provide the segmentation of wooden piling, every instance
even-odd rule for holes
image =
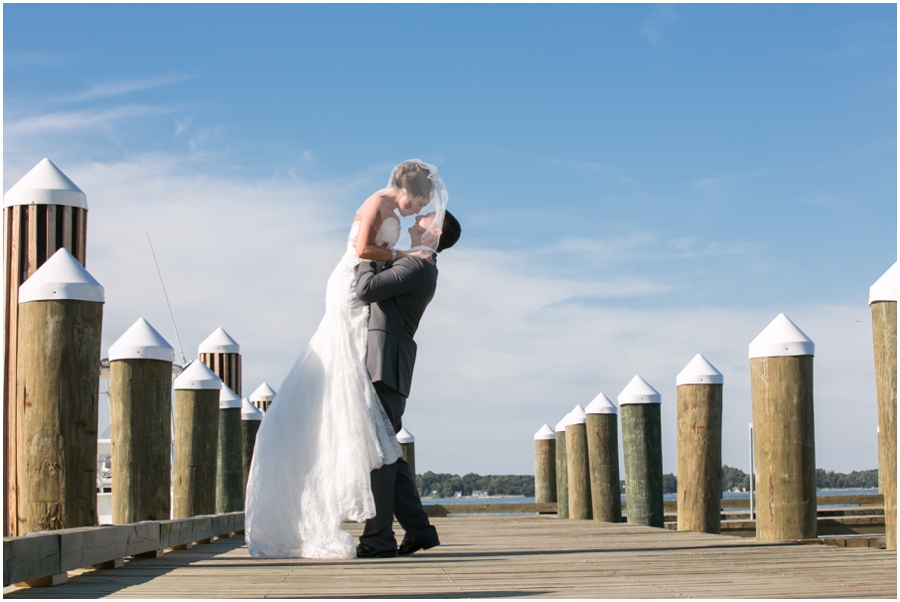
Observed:
[[[18,495],[20,482],[18,476],[18,452],[26,444],[16,437],[21,431],[21,417],[16,414],[17,351],[18,347],[18,294],[20,285],[61,248],[65,248],[85,267],[87,204],[85,194],[48,159],[44,159],[4,194],[3,210],[4,304],[4,335],[3,356],[4,384],[2,388],[4,429],[3,434],[3,480],[4,536],[18,536]]]
[[[219,399],[219,413],[217,447],[216,496],[216,512],[220,514],[243,510],[244,499],[242,457],[241,399],[228,386],[223,383]]]
[[[585,409],[586,417],[587,437],[591,490],[592,512],[593,520],[617,523],[622,521],[618,449],[618,409],[608,397],[601,392]]]
[[[872,313],[873,343],[878,413],[879,453],[879,486],[884,498],[885,530],[886,549],[897,550],[897,508],[896,504],[897,490],[897,272],[896,263],[870,288],[869,302]]]
[[[268,411],[268,410],[276,395],[276,392],[264,381],[249,397],[250,402],[256,407],[264,412]]]
[[[147,520],[169,520],[171,515],[171,426],[173,347],[145,320],[140,317],[109,349],[110,371],[110,390],[109,395],[112,450],[112,519],[115,524],[134,523]]]
[[[555,431],[546,424],[534,435],[535,447],[534,465],[535,475],[535,503],[553,503],[557,501],[556,490],[556,480]]]
[[[241,483],[243,479],[241,466],[242,446],[240,419],[240,403],[242,370],[240,348],[237,342],[221,326],[199,345],[198,358],[222,380],[229,393],[225,393],[225,388],[220,394],[220,405],[217,446],[216,495],[216,508],[219,513],[235,511],[243,508],[243,493]]]
[[[588,457],[586,423],[584,410],[579,404],[569,413],[569,419],[566,424],[566,440],[569,495],[569,518],[584,520],[592,519],[590,476]]]
[[[415,482],[415,438],[405,427],[396,435],[400,445],[403,459],[407,462],[414,480]]]
[[[219,411],[218,404],[222,381],[202,362],[195,360],[175,379],[175,418],[173,497],[173,518],[188,518],[199,515],[214,514],[216,509],[216,485],[218,426]]]
[[[556,437],[555,442],[556,469],[557,513],[558,518],[569,518],[569,496],[568,479],[567,454],[565,424],[568,414],[555,426]]]
[[[756,539],[767,541],[817,538],[816,478],[813,399],[813,367],[814,343],[782,313],[749,345],[755,460],[756,473]]]
[[[626,486],[627,522],[631,524],[663,528],[664,524],[662,473],[661,414],[661,395],[640,376],[635,376],[618,397],[622,424],[623,450],[626,475]]]
[[[719,534],[721,527],[722,471],[721,448],[723,375],[701,355],[697,354],[676,378],[677,392],[677,472],[678,530]]]
[[[20,535],[38,531],[97,525],[97,436],[103,289],[66,249],[60,249],[19,288],[16,411],[18,418],[16,440],[22,443],[17,458],[18,485],[17,530]]]
[[[263,418],[263,412],[254,406],[247,398],[242,399],[241,420],[242,464],[242,476],[243,482],[242,489],[245,500],[246,490],[255,444],[256,436]]]
[[[242,394],[242,362],[239,345],[225,330],[219,327],[199,345],[198,352],[200,361],[204,363],[214,373],[240,398]]]

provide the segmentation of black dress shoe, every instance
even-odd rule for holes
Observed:
[[[383,558],[398,557],[398,549],[388,550],[377,550],[365,544],[360,543],[357,547],[357,558]]]
[[[440,545],[440,541],[436,539],[428,541],[419,541],[412,539],[408,539],[404,538],[398,549],[399,556],[408,556],[420,550],[426,550]]]

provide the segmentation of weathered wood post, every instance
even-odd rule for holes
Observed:
[[[677,522],[679,531],[693,531],[719,534],[721,527],[722,471],[721,448],[723,375],[701,355],[697,354],[676,377],[677,397]]]
[[[240,432],[240,399],[242,383],[242,365],[239,344],[220,326],[198,346],[198,357],[210,370],[218,376],[231,392],[227,397],[228,408],[220,407],[217,450],[217,460],[216,511],[221,513],[242,510],[243,493],[240,489],[242,478],[238,463],[240,459],[242,443]]]
[[[803,539],[817,538],[817,511],[813,397],[813,368],[814,344],[800,329],[783,314],[779,314],[749,345],[752,410],[755,445],[756,491],[756,539],[768,541]]]
[[[878,409],[879,487],[884,497],[886,549],[897,550],[897,508],[896,504],[897,488],[897,272],[896,263],[870,288],[869,301],[872,313],[873,339],[877,405]]]
[[[249,477],[250,467],[252,461],[255,444],[256,436],[263,418],[263,412],[254,406],[247,398],[242,399],[241,416],[242,465],[242,471],[243,487],[242,485],[243,499],[245,500],[247,482]]]
[[[628,523],[662,528],[664,524],[662,473],[661,412],[661,395],[640,376],[635,376],[617,398],[621,412],[624,461],[626,476],[626,514]]]
[[[132,523],[148,520],[169,520],[171,513],[171,425],[173,348],[145,319],[140,318],[109,348],[110,374],[110,406],[113,522],[117,524]]]
[[[621,522],[621,500],[618,449],[618,408],[602,391],[585,409],[586,416],[587,436],[591,489],[592,512],[594,520],[617,523]]]
[[[242,394],[242,362],[239,345],[225,330],[219,327],[199,345],[198,352],[200,361],[212,370],[239,398]]]
[[[20,442],[17,470],[19,491],[17,532],[22,535],[30,532],[97,525],[97,437],[103,288],[66,249],[60,249],[19,288],[17,373],[15,413],[20,418],[16,440]]]
[[[404,426],[396,436],[400,445],[403,459],[407,462],[414,480],[416,475],[415,470],[415,438]]]
[[[555,426],[556,483],[557,497],[557,518],[569,518],[569,498],[566,437],[565,426],[568,417],[568,413]]]
[[[569,496],[569,518],[584,520],[592,519],[590,476],[588,461],[587,435],[585,414],[584,410],[579,404],[570,412],[565,427]]]
[[[21,417],[16,414],[17,354],[18,336],[18,295],[20,285],[61,248],[65,248],[85,267],[87,208],[86,195],[46,157],[5,193],[3,203],[4,311],[3,369],[5,374],[2,388],[4,417],[3,446],[4,536],[19,536],[18,503],[19,481],[17,453],[27,444],[16,437],[21,434]]]
[[[535,446],[535,503],[553,503],[557,501],[556,490],[556,466],[555,443],[556,433],[545,423],[534,436]]]
[[[223,382],[219,398],[219,407],[216,482],[216,513],[234,512],[243,510],[244,497],[242,463],[242,434],[241,399]]]
[[[175,380],[175,417],[173,504],[173,518],[184,518],[215,513],[216,503],[217,448],[219,411],[218,404],[222,381],[202,362],[194,359]]]
[[[256,407],[264,412],[268,410],[276,395],[276,392],[264,381],[250,396],[249,401]]]

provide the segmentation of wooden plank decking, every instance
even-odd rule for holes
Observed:
[[[433,518],[444,545],[406,558],[349,561],[251,560],[240,536],[181,551],[171,551],[161,558],[129,560],[122,569],[72,571],[69,583],[52,588],[4,588],[5,598],[85,598],[110,597],[153,598],[244,598],[282,597],[347,598],[512,597],[605,598],[732,597],[766,598],[897,597],[897,556],[895,551],[797,544],[767,544],[740,537],[676,532],[669,530],[534,515]],[[356,536],[362,527],[353,523],[347,527]]]

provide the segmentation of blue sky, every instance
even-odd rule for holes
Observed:
[[[893,4],[779,5],[217,5],[4,4],[3,11],[4,191],[47,156],[87,193],[89,206],[88,269],[107,288],[103,351],[140,316],[176,344],[146,239],[153,239],[187,358],[221,325],[243,346],[245,396],[265,380],[276,389],[321,318],[326,277],[340,256],[353,213],[367,195],[385,184],[392,165],[414,156],[437,165],[450,193],[449,206],[465,226],[462,241],[440,258],[440,288],[421,326],[419,362],[405,423],[417,438],[417,467],[438,472],[530,473],[533,433],[603,391],[612,399],[639,373],[663,395],[664,470],[676,471],[675,375],[699,352],[725,374],[723,461],[747,471],[750,410],[748,343],[781,311],[816,342],[817,465],[842,472],[877,467],[875,409],[868,288],[897,258],[897,181],[896,8]]]

